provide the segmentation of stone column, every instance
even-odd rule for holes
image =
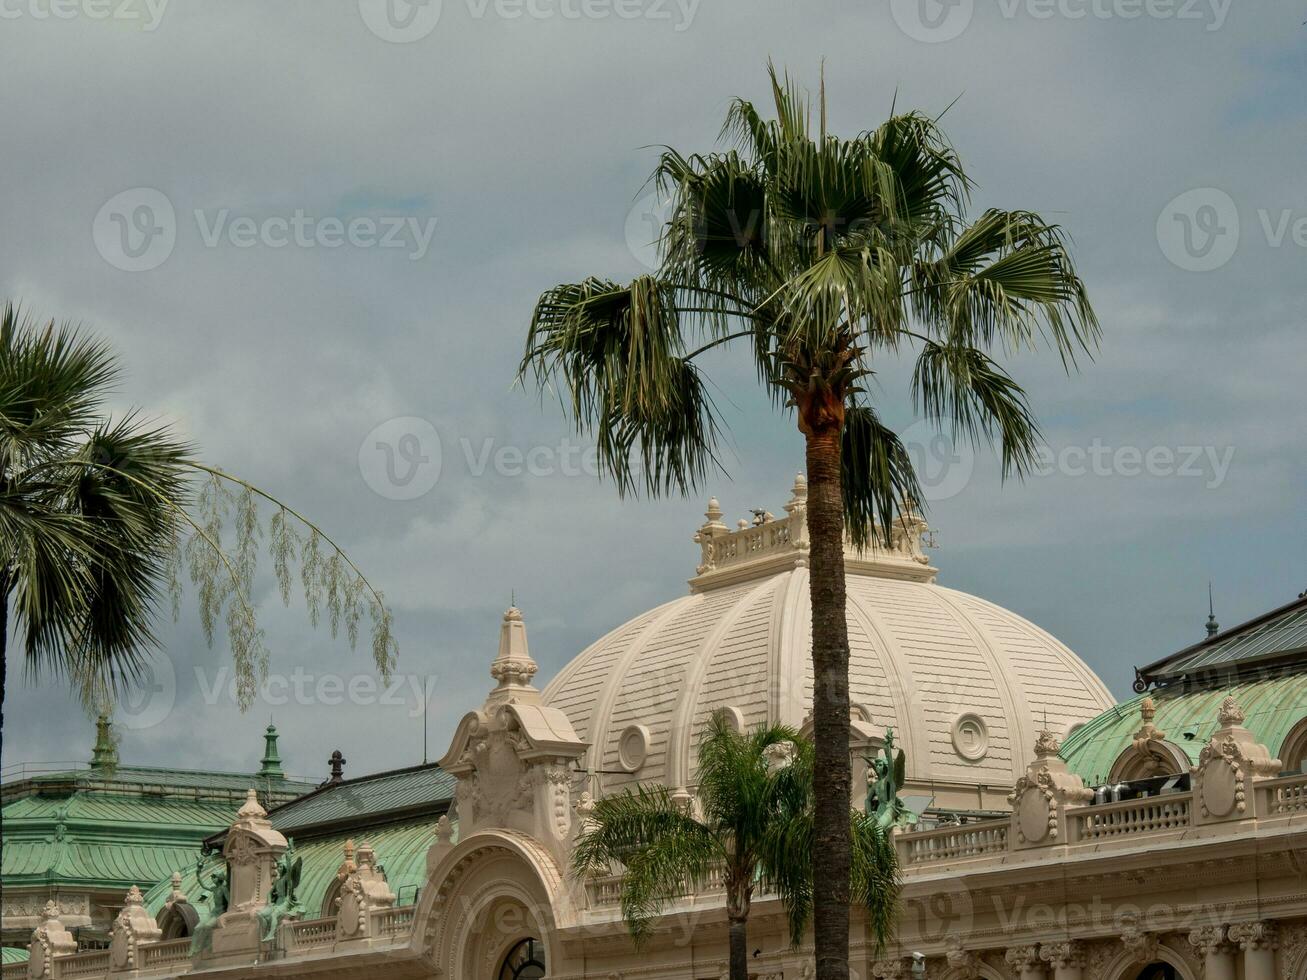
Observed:
[[[1071,941],[1040,946],[1040,958],[1051,966],[1054,972],[1052,980],[1083,980],[1083,973],[1085,958],[1083,947],[1080,943]]]
[[[1020,980],[1047,980],[1047,974],[1044,961],[1040,958],[1040,947],[1036,944],[1007,949],[1005,956],[1006,962],[1018,973]]]
[[[1260,922],[1237,924],[1229,928],[1229,939],[1238,944],[1244,955],[1244,980],[1276,980],[1275,961],[1278,944],[1278,930],[1275,922],[1264,921]]]
[[[1202,955],[1204,962],[1204,980],[1236,980],[1235,947],[1229,940],[1225,926],[1218,925],[1198,928],[1191,931],[1188,938],[1191,945]]]

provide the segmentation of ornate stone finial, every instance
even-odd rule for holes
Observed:
[[[374,849],[369,842],[365,841],[358,846],[356,861],[358,868],[376,868],[376,858]]]
[[[437,843],[441,845],[449,845],[453,843],[454,826],[447,813],[442,815],[437,822],[436,831]]]
[[[1140,728],[1133,736],[1136,748],[1147,751],[1146,743],[1153,741],[1161,741],[1165,739],[1166,733],[1157,728],[1153,722],[1157,712],[1157,707],[1152,697],[1146,697],[1141,700],[1139,707],[1142,723]]]
[[[530,682],[538,670],[538,666],[529,653],[525,623],[521,611],[515,607],[511,607],[504,613],[500,634],[498,653],[490,668],[490,674],[499,683],[491,697],[497,696],[501,699],[525,692],[536,692]]]
[[[61,910],[60,905],[53,900],[48,900],[45,904],[42,910],[41,915],[42,924],[51,924],[60,922]]]
[[[1227,696],[1222,702],[1219,710],[1218,721],[1223,728],[1229,728],[1243,725],[1246,719],[1246,715],[1236,699],[1232,696]]]
[[[797,473],[792,488],[792,495],[791,499],[785,506],[786,511],[790,512],[794,507],[799,506],[806,502],[808,491],[808,487],[806,476],[802,473]]]
[[[343,769],[347,762],[340,749],[335,749],[329,758],[330,772],[329,778],[324,785],[337,784],[343,782]]]
[[[112,730],[112,724],[109,716],[106,712],[102,712],[97,715],[96,726],[96,737],[91,764],[92,769],[100,770],[115,768],[118,762],[116,740]]]
[[[178,871],[174,871],[171,876],[171,891],[168,900],[169,903],[178,903],[187,901],[187,897],[182,889],[182,874]]]
[[[126,893],[124,901],[124,905],[130,907],[143,905],[143,897],[138,885],[131,885]]]
[[[266,818],[267,812],[259,803],[256,790],[250,787],[247,792],[247,797],[245,802],[237,812],[237,821],[251,821]]]
[[[694,797],[685,786],[680,786],[671,793],[669,798],[673,805],[683,813],[689,814],[693,811],[694,803]]]
[[[1058,755],[1060,748],[1060,743],[1055,733],[1048,730],[1043,730],[1038,735],[1035,745],[1036,759],[1044,760]]]
[[[73,954],[77,951],[77,942],[60,921],[60,906],[51,899],[46,904],[41,914],[41,921],[33,931],[29,945],[29,958],[27,976],[33,980],[47,980],[54,975],[56,958]]]
[[[277,747],[278,733],[274,725],[270,722],[265,731],[265,750],[257,776],[265,778],[284,778],[284,773],[282,769]]]
[[[715,497],[710,497],[704,515],[708,525],[720,523],[723,513],[719,500]]]

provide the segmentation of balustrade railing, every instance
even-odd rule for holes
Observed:
[[[149,969],[166,966],[189,961],[190,955],[191,939],[187,938],[142,945],[138,949],[144,969]]]
[[[1070,843],[1150,834],[1187,828],[1192,825],[1192,794],[1169,794],[1160,796],[1080,808],[1070,811]]]
[[[287,952],[294,952],[329,945],[335,942],[336,922],[335,916],[317,919],[294,921],[290,922],[287,934]]]
[[[28,965],[26,961],[4,964],[0,976],[4,980],[20,980],[20,978],[26,978],[28,974]]]
[[[55,961],[56,966],[55,975],[62,980],[72,980],[76,978],[102,975],[109,971],[111,964],[109,950],[97,950],[64,957],[58,957]]]
[[[1009,820],[1002,819],[987,821],[966,826],[948,827],[899,835],[897,839],[901,864],[905,867],[927,865],[939,862],[951,862],[1006,852],[1008,848]]]
[[[1296,813],[1307,813],[1307,773],[1261,783],[1256,786],[1260,798],[1258,810],[1260,816],[1267,817],[1281,816]]]
[[[390,937],[397,936],[411,931],[413,922],[415,917],[416,907],[410,905],[380,910],[374,913],[373,936]]]

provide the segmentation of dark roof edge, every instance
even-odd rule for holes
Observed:
[[[1165,667],[1174,661],[1253,629],[1274,618],[1300,607],[1307,607],[1307,595],[1293,600],[1245,622],[1223,631],[1164,657],[1143,667],[1136,668],[1136,674],[1141,681],[1150,682],[1165,674]],[[1295,651],[1281,651],[1290,654]]]
[[[269,817],[287,807],[312,799],[326,791],[342,786],[357,785],[373,780],[427,770],[440,770],[439,763],[424,763],[412,766],[390,770],[386,770],[348,779],[343,779],[338,782],[327,781],[320,784],[313,790],[286,802],[279,804],[268,811]]]

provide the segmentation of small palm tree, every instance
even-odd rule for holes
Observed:
[[[699,750],[697,813],[694,802],[672,796],[664,786],[638,787],[597,801],[573,853],[573,872],[580,876],[604,875],[621,866],[621,912],[637,945],[647,937],[655,917],[674,899],[703,888],[718,873],[725,891],[729,933],[729,963],[731,980],[748,980],[747,924],[754,894],[776,894],[786,911],[792,945],[800,944],[812,914],[814,829],[812,744],[785,726],[761,727],[745,734],[736,732],[721,715],[710,721]],[[854,855],[852,881],[857,900],[867,909],[873,937],[882,946],[892,934],[899,891],[895,853],[889,837],[869,814],[847,810]]]
[[[916,113],[896,114],[878,128],[846,139],[827,133],[824,83],[815,130],[808,96],[770,70],[776,119],[767,119],[747,100],[733,102],[721,131],[732,147],[701,155],[665,150],[652,179],[672,201],[657,272],[624,285],[597,277],[554,287],[539,297],[519,374],[532,374],[543,389],[555,385],[579,431],[594,431],[600,464],[621,492],[688,493],[718,465],[719,419],[700,360],[708,352],[742,343],[763,387],[794,415],[805,444],[814,689],[816,882],[814,917],[818,980],[847,980],[851,849],[847,812],[850,794],[848,644],[844,555],[846,534],[857,547],[891,538],[898,513],[921,502],[910,455],[872,403],[866,379],[907,352],[917,354],[910,384],[916,408],[956,434],[999,444],[1004,475],[1026,473],[1040,443],[1038,426],[1021,388],[989,354],[995,349],[1009,353],[1047,341],[1068,369],[1097,342],[1098,325],[1059,228],[1029,211],[989,210],[973,221],[966,214],[971,182],[935,119]]]
[[[225,621],[236,664],[241,706],[249,705],[268,658],[251,599],[262,527],[256,501],[269,500],[276,507],[266,533],[283,600],[288,600],[296,559],[313,622],[324,604],[334,632],[342,622],[353,641],[364,605],[372,614],[374,657],[383,673],[389,670],[395,653],[389,614],[380,596],[338,547],[309,521],[262,490],[196,460],[193,450],[165,427],[148,425],[134,412],[114,420],[103,412],[103,402],[120,373],[112,349],[77,328],[23,316],[12,302],[0,314],[0,687],[4,681],[11,603],[27,667],[38,678],[43,671],[71,680],[89,707],[100,709],[140,673],[157,643],[155,627],[160,604],[171,598],[175,616],[182,588],[180,564],[187,564],[210,643],[217,623]],[[224,531],[235,537],[225,546]]]

